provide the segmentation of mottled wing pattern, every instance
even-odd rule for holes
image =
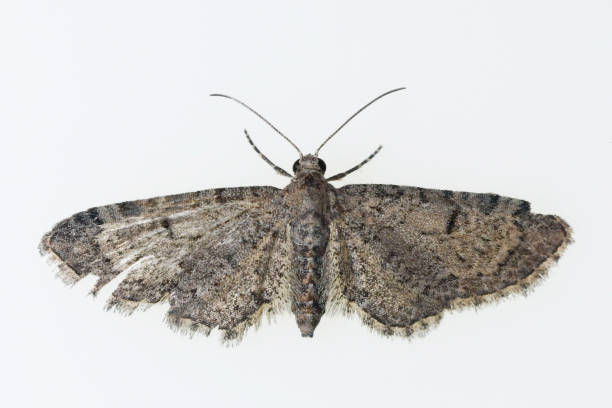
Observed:
[[[279,223],[278,219],[259,212],[246,215],[232,223],[209,234],[203,245],[184,257],[180,264],[182,272],[176,286],[169,296],[170,309],[168,313],[168,320],[172,326],[191,331],[202,331],[207,334],[213,326],[223,331],[225,340],[233,340],[240,339],[248,327],[258,324],[263,314],[288,309],[290,300],[288,273],[290,269],[290,247],[287,239],[285,222]]]
[[[332,236],[337,237],[330,246],[337,255],[335,265],[330,272],[340,282],[338,302],[344,301],[349,310],[357,311],[368,325],[383,333],[409,335],[438,321],[445,309],[476,304],[528,288],[542,276],[552,261],[556,260],[570,239],[570,228],[557,216],[532,214],[528,202],[496,195],[446,191],[388,185],[350,185],[338,189],[338,217],[334,222]]]
[[[226,338],[236,338],[267,309],[283,307],[283,277],[286,271],[285,222],[276,204],[281,191],[273,187],[245,187],[239,188],[215,189],[127,202],[89,209],[60,222],[42,240],[40,248],[59,268],[61,277],[68,283],[74,283],[88,275],[96,275],[98,279],[92,292],[96,293],[106,284],[123,272],[125,277],[111,295],[107,306],[129,312],[137,308],[169,299],[171,307],[168,316],[169,322],[177,327],[208,332],[215,327],[224,331]]]

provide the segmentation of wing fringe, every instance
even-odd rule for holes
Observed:
[[[248,331],[252,329],[257,330],[261,325],[264,318],[270,323],[274,321],[275,317],[281,313],[285,312],[287,308],[279,302],[273,303],[266,303],[260,306],[258,310],[233,328],[228,329],[216,328],[212,327],[196,322],[191,319],[177,316],[167,313],[164,319],[166,323],[173,331],[191,338],[198,334],[209,336],[214,330],[220,333],[221,341],[225,346],[236,346],[241,342]]]

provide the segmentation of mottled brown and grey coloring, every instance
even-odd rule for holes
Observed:
[[[262,119],[299,152],[300,159],[294,163],[292,181],[283,191],[273,187],[249,187],[208,190],[93,208],[64,220],[43,237],[40,248],[59,268],[59,275],[70,284],[90,274],[98,276],[93,294],[124,271],[125,276],[108,300],[108,308],[129,312],[168,299],[170,306],[167,317],[172,326],[192,333],[199,331],[208,334],[213,327],[223,331],[225,340],[237,340],[264,315],[291,308],[302,336],[311,337],[323,314],[332,309],[358,313],[365,324],[384,334],[409,336],[438,322],[444,310],[481,303],[515,292],[523,292],[538,280],[570,241],[570,228],[559,216],[531,214],[528,202],[500,196],[387,185],[351,185],[336,189],[330,183],[362,167],[379,152],[380,147],[369,157],[347,171],[325,178],[325,163],[317,156],[322,147],[360,112],[381,98],[405,88],[398,88],[383,93],[359,109],[326,138],[313,155],[303,155],[299,148],[270,122],[245,103],[225,94],[212,94],[236,101]],[[245,130],[246,138],[258,154],[282,176],[292,177],[261,153]]]
[[[237,339],[266,313],[292,309],[302,335],[311,337],[322,315],[332,308],[358,313],[366,324],[384,334],[409,335],[438,321],[444,310],[479,303],[524,290],[537,281],[570,241],[570,227],[558,216],[531,214],[529,202],[490,194],[479,194],[387,185],[350,185],[336,189],[323,177],[324,163],[314,155],[306,155],[297,162],[293,181],[283,190],[272,187],[246,187],[208,190],[92,208],[60,222],[42,239],[41,250],[56,261],[62,277],[71,284],[90,274],[99,276],[94,293],[121,273],[128,271],[108,301],[108,307],[128,311],[165,300],[169,300],[168,322],[178,328],[208,333],[213,327],[222,330],[227,340]]]

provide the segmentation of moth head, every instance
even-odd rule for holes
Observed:
[[[293,173],[296,175],[303,172],[316,172],[322,175],[325,173],[326,167],[325,162],[321,159],[311,154],[308,154],[297,160],[295,162],[293,165]]]

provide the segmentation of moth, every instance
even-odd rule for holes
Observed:
[[[527,201],[495,195],[377,184],[334,186],[329,182],[340,180],[372,159],[382,147],[350,170],[325,178],[326,164],[319,156],[319,150],[355,116],[375,101],[403,87],[379,95],[352,115],[311,154],[304,155],[292,141],[255,110],[239,100],[226,95],[212,94],[236,101],[261,118],[300,153],[293,166],[293,175],[277,166],[259,151],[245,129],[246,139],[260,156],[279,173],[292,179],[284,189],[267,186],[213,189],[94,207],[63,220],[41,239],[40,249],[59,269],[58,275],[71,285],[88,275],[98,276],[92,294],[120,275],[124,277],[110,296],[106,308],[129,312],[168,300],[167,322],[173,327],[190,333],[220,330],[227,341],[239,340],[248,328],[259,323],[262,317],[291,309],[302,337],[311,337],[325,311],[336,310],[358,314],[366,325],[383,334],[407,336],[436,324],[445,310],[484,303],[515,292],[524,292],[540,279],[570,241],[570,227],[558,216],[533,214]]]

